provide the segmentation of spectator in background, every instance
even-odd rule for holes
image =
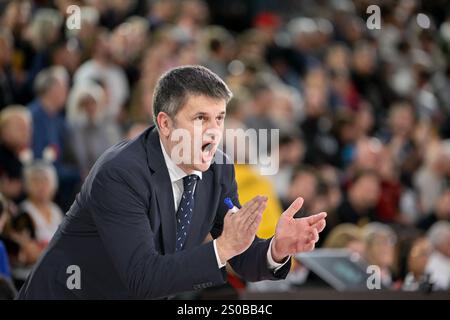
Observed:
[[[407,224],[412,224],[415,222],[408,216],[401,214],[400,209],[400,201],[402,196],[403,190],[400,180],[399,166],[396,163],[392,155],[392,151],[384,147],[381,154],[381,160],[377,168],[381,180],[380,191],[380,197],[376,209],[377,219],[382,222],[391,223],[397,222]]]
[[[179,10],[176,19],[175,23],[178,28],[184,33],[193,39],[197,38],[202,30],[205,26],[209,19],[209,9],[206,4],[203,0],[187,0],[179,2]]]
[[[358,139],[355,143],[354,149],[351,156],[349,164],[346,169],[346,173],[344,184],[345,184],[352,180],[357,173],[363,171],[367,170],[371,170],[377,172],[381,161],[381,157],[383,153],[383,146],[381,142],[377,138],[369,137],[365,137]]]
[[[345,222],[363,225],[376,219],[375,207],[379,200],[380,194],[380,179],[377,173],[374,171],[365,170],[357,174],[351,184],[343,198],[341,203],[337,209],[336,213],[339,223],[343,223]]]
[[[145,18],[137,16],[132,16],[113,30],[110,41],[111,57],[118,67],[124,70],[127,78],[127,81],[131,88],[139,78],[139,74],[138,65],[143,53],[146,43],[146,39],[148,27],[148,22]]]
[[[431,282],[433,285],[433,290],[446,290],[450,289],[450,222],[446,221],[439,221],[434,224],[427,233],[428,238],[432,245],[434,250],[430,257],[426,266],[426,272],[430,274]]]
[[[373,133],[375,125],[374,113],[370,104],[366,101],[362,99],[359,104],[356,112],[355,119],[356,132],[357,140],[370,136]]]
[[[433,210],[419,220],[417,226],[421,229],[425,231],[427,230],[438,221],[450,221],[450,188],[447,187],[441,194],[435,204]]]
[[[334,216],[336,210],[342,200],[341,179],[339,170],[334,167],[330,165],[324,165],[319,168],[319,173],[320,179],[325,186],[327,193],[327,198],[326,202],[328,206],[327,212],[331,213],[328,220],[333,220],[330,216]],[[335,225],[332,222],[331,225]]]
[[[9,279],[11,278],[10,266],[7,251],[4,243],[0,236],[0,278],[3,277]],[[0,235],[2,234],[8,220],[8,214],[7,209],[8,205],[6,200],[0,192]]]
[[[8,29],[0,28],[0,111],[8,105],[12,104],[15,100],[15,94],[16,88],[10,66],[11,59],[13,47],[13,39],[11,34]]]
[[[228,65],[235,53],[235,41],[233,37],[225,28],[218,26],[211,26],[206,29],[203,36],[203,41],[205,41],[205,49],[203,65],[205,66],[217,74],[222,78],[225,79],[228,74]]]
[[[20,250],[18,243],[14,241],[11,237],[11,226],[12,212],[16,210],[16,207],[12,205],[10,201],[4,195],[0,193],[0,245],[5,249],[6,257],[2,257],[0,258],[2,265],[0,268],[0,274],[2,274],[9,278],[11,275],[11,270],[12,264],[14,260],[17,256]]]
[[[444,188],[446,183],[446,178],[450,170],[450,152],[441,141],[430,141],[424,157],[424,163],[414,175],[414,185],[418,193],[420,205],[423,213],[427,213],[431,212]]]
[[[330,118],[328,101],[329,93],[328,83],[326,74],[322,68],[318,67],[309,71],[305,77],[303,84],[305,116],[300,125],[300,127],[304,135],[304,140],[306,145],[305,162],[312,165],[320,165],[325,163],[329,163],[335,165],[339,164],[338,149],[338,145],[336,140],[333,136],[331,131],[332,127],[332,122]]]
[[[361,256],[365,256],[365,244],[361,228],[358,227],[353,224],[344,223],[335,227],[329,234],[326,238],[323,244],[323,248],[338,249],[342,249],[344,248],[356,253],[360,254]]]
[[[51,63],[51,58],[50,54],[51,48],[61,37],[61,27],[64,20],[57,10],[49,8],[39,8],[32,17],[32,20],[24,31],[24,45],[30,53],[29,54],[30,61],[26,61],[30,64],[26,69],[27,71],[25,81],[19,92],[20,103],[29,103],[33,97],[33,88],[37,75],[44,69],[49,67]]]
[[[31,153],[29,148],[31,140],[32,122],[30,113],[24,106],[14,105],[3,109],[0,113],[0,192],[10,199],[17,201],[23,196],[22,174],[23,162],[29,160]]]
[[[102,29],[98,33],[92,58],[81,65],[78,69],[74,76],[74,84],[83,83],[97,80],[105,84],[107,106],[105,112],[107,116],[116,121],[122,111],[123,107],[129,96],[129,86],[125,72],[113,61],[112,57],[111,36],[107,30]]]
[[[150,3],[150,8],[148,13],[147,18],[149,22],[149,27],[151,31],[155,31],[169,23],[173,22],[177,12],[178,2],[175,0],[155,0]]]
[[[67,126],[63,111],[65,107],[68,91],[69,81],[67,71],[62,67],[56,66],[44,70],[36,77],[35,88],[37,98],[28,106],[32,114],[33,122],[33,139],[32,146],[35,159],[44,159],[54,164],[58,174],[60,189],[58,196],[58,203],[66,210],[72,201],[78,184],[80,181],[80,173],[67,161],[67,156],[70,152],[70,145],[67,144]]]
[[[295,168],[301,163],[304,155],[305,147],[302,139],[301,138],[301,133],[297,130],[290,131],[281,131],[278,151],[279,161],[279,169],[277,174],[268,177],[273,183],[279,198],[284,200],[288,195],[289,186],[292,180],[292,177],[295,172]]]
[[[395,251],[395,247],[397,239],[396,235],[392,229],[387,225],[377,222],[373,222],[366,225],[363,229],[365,248],[365,260],[371,265],[375,265],[379,267],[381,272],[381,284],[385,287],[389,288],[393,282],[392,270],[394,266],[396,252]]]
[[[384,143],[391,153],[396,165],[400,171],[400,178],[406,186],[412,185],[412,174],[417,170],[419,162],[419,157],[413,136],[414,130],[416,123],[416,114],[411,104],[407,101],[398,101],[391,105],[388,112],[388,126],[387,131],[382,134],[381,141]]]
[[[354,114],[348,111],[344,111],[342,110],[337,113],[333,122],[333,128],[332,126],[333,136],[336,138],[337,148],[336,154],[337,158],[334,162],[336,167],[343,168],[349,165],[351,161],[354,154],[355,144],[358,137],[357,134],[356,118]]]
[[[84,83],[80,83],[73,87],[70,93],[68,101],[67,114],[70,141],[77,163],[79,169],[83,177],[86,177],[90,169],[98,158],[107,148],[116,143],[121,139],[120,129],[115,122],[105,116],[105,96],[103,88],[99,85],[93,82],[88,82]]]
[[[245,127],[256,130],[267,130],[276,129],[277,127],[269,113],[269,111],[272,107],[274,102],[274,92],[271,85],[265,80],[261,79],[257,79],[249,88],[252,99],[249,105],[249,113],[245,120]],[[258,152],[263,154],[272,149],[271,148],[270,134],[267,135],[267,139],[263,140],[260,139],[260,135],[258,133]]]
[[[292,176],[292,179],[287,193],[287,197],[282,200],[285,208],[287,208],[287,203],[293,199],[295,199],[300,196],[304,199],[302,210],[308,213],[312,213],[310,210],[316,200],[319,184],[319,178],[316,172],[312,167],[304,166],[296,169]]]
[[[353,48],[351,67],[351,75],[352,81],[355,86],[358,93],[366,98],[373,107],[377,118],[374,120],[379,124],[382,120],[393,94],[392,92],[384,81],[381,73],[382,69],[377,67],[377,62],[378,56],[376,48],[368,41],[365,40],[355,41]],[[345,24],[351,26],[348,22]]]
[[[65,69],[61,67],[52,67],[42,71],[36,78],[35,89],[37,97],[28,107],[32,113],[33,121],[33,144],[32,144],[34,156],[39,159],[44,158],[49,161],[61,161],[64,148],[64,138],[66,131],[66,126],[64,117],[62,113],[65,107],[69,83],[68,75]]]
[[[404,279],[402,286],[402,290],[407,291],[415,291],[422,290],[426,291],[430,285],[429,280],[429,276],[426,274],[425,269],[429,259],[432,253],[432,248],[431,244],[427,238],[423,236],[420,236],[415,239],[411,241],[410,249],[408,251],[406,255],[406,261],[407,273]]]
[[[60,66],[64,67],[71,76],[73,75],[78,68],[81,62],[81,48],[78,42],[74,39],[70,39],[68,40],[61,40],[56,43],[50,47],[49,52],[52,66]]]
[[[271,106],[269,109],[268,114],[277,127],[281,130],[290,131],[297,129],[298,124],[304,115],[303,114],[304,110],[303,109],[301,98],[297,91],[290,87],[283,85],[277,85],[274,89],[274,98]]]
[[[27,193],[27,198],[20,206],[20,213],[13,219],[11,236],[14,241],[19,244],[21,249],[18,256],[17,266],[26,267],[32,266],[37,260],[52,238],[62,220],[63,216],[61,210],[52,200],[57,189],[57,177],[56,172],[52,165],[42,161],[38,161],[26,167],[24,171],[24,176]]]
[[[16,296],[16,291],[12,283],[11,271],[9,270],[11,269],[8,256],[7,249],[2,239],[2,234],[8,220],[7,202],[0,192],[0,300],[10,299],[11,301]]]
[[[77,41],[82,49],[82,61],[89,59],[92,55],[93,50],[95,45],[96,35],[98,31],[99,26],[100,14],[99,10],[92,6],[80,6],[80,12],[81,28],[66,29],[66,33],[69,38]]]

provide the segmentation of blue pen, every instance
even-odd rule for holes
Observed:
[[[228,197],[224,199],[224,203],[232,213],[236,213],[239,209],[233,204],[232,200]]]

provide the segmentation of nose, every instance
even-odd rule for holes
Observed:
[[[204,136],[205,139],[210,139],[214,141],[216,140],[217,136],[217,132],[214,132],[218,129],[214,128],[209,128],[205,131]]]
[[[219,140],[220,136],[220,126],[214,125],[210,125],[204,132],[204,139],[210,139],[214,141],[215,141]]]

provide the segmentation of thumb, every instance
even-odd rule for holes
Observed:
[[[298,197],[289,207],[286,211],[284,211],[283,215],[287,216],[292,218],[301,208],[304,202],[304,200],[302,197]]]

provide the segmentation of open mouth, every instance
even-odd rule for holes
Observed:
[[[202,161],[205,163],[207,163],[211,161],[214,155],[214,146],[215,144],[211,142],[207,142],[203,144],[201,149],[202,151]]]
[[[213,146],[213,144],[209,142],[202,145],[202,152],[210,152],[212,150]]]

